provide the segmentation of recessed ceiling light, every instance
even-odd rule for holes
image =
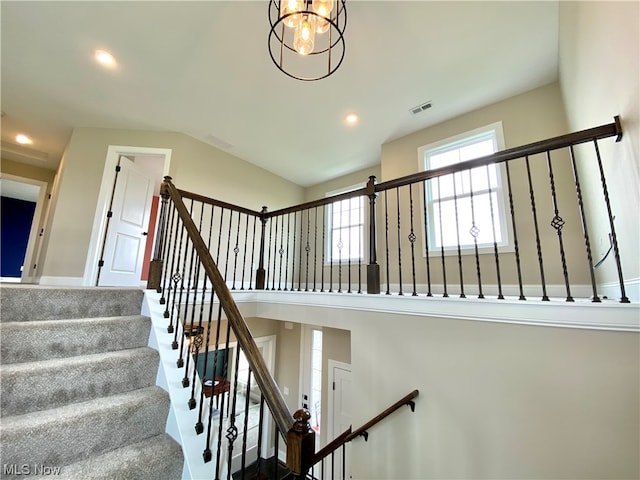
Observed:
[[[25,135],[23,134],[17,134],[15,138],[16,141],[21,144],[31,144],[33,143],[31,139]]]
[[[352,125],[357,123],[359,119],[359,116],[355,113],[349,113],[345,118],[346,123]]]
[[[97,50],[95,53],[95,59],[101,64],[105,66],[114,66],[115,64],[115,59],[112,54],[106,51],[102,50]]]

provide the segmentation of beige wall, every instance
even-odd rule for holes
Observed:
[[[32,165],[16,162],[15,161],[2,159],[0,163],[0,172],[17,176],[45,182],[48,184],[48,191],[50,191],[56,172],[51,170],[37,167]]]
[[[325,182],[306,188],[304,192],[304,201],[311,201],[324,198],[328,192],[344,189],[356,185],[360,188],[365,186],[370,176],[375,176],[379,182],[380,180],[380,165],[376,165],[326,182]]]
[[[640,379],[638,334],[634,333],[593,331],[574,329],[503,324],[399,315],[393,317],[373,312],[354,322],[352,330],[352,364],[355,405],[353,412],[354,425],[360,425],[414,389],[420,390],[415,414],[406,407],[370,431],[369,441],[355,440],[352,445],[353,478],[380,479],[398,478],[407,479],[499,479],[591,479],[638,478]]]
[[[50,277],[65,277],[76,278],[83,277],[108,145],[147,147],[172,149],[170,174],[179,188],[195,192],[258,210],[263,205],[275,208],[297,203],[302,200],[302,188],[264,170],[185,135],[177,133],[85,128],[76,128],[72,135],[61,164],[59,188],[54,192],[55,209],[48,236],[45,240],[46,254],[40,275]]]
[[[639,28],[640,4],[636,2],[597,1],[593,2],[560,2],[560,80],[570,129],[577,130],[612,122],[615,115],[620,115],[624,134],[621,142],[601,141],[600,145],[608,186],[622,260],[624,277],[634,285],[628,295],[635,301],[639,301],[638,286],[640,275],[640,252],[638,241],[640,234],[640,218],[638,214],[640,175],[640,99],[639,95],[640,69],[640,32]],[[607,237],[610,229],[606,210],[590,201],[593,197],[602,198],[598,168],[592,153],[580,155],[581,176],[589,196],[588,220],[593,243],[600,251],[609,244]],[[612,254],[597,272],[600,283],[617,282],[617,272]]]

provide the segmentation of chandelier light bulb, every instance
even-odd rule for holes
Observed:
[[[334,6],[334,0],[313,0],[312,7],[314,12],[319,15],[328,19],[329,19]]]
[[[294,49],[301,55],[307,55],[313,52],[316,28],[316,18],[312,15],[307,14],[303,15],[294,32]]]
[[[303,11],[305,8],[305,4],[304,0],[281,0],[280,7],[280,16],[281,18],[288,14]],[[300,22],[300,15],[291,15],[283,20],[284,24],[290,28],[295,28]]]

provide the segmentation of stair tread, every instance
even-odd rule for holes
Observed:
[[[91,318],[47,320],[16,322],[5,322],[0,325],[1,338],[0,347],[3,364],[35,361],[39,359],[61,358],[84,354],[133,348],[147,345],[150,326],[150,317],[140,315]]]
[[[161,434],[130,445],[125,446],[85,460],[60,467],[60,477],[71,480],[82,480],[87,479],[106,480],[132,478],[139,480],[174,480],[182,477],[183,459],[181,446],[166,434]],[[52,477],[43,475],[29,478],[41,480]]]
[[[158,352],[148,347],[139,347],[132,349],[57,359],[4,365],[0,369],[0,377],[2,382],[1,413],[2,417],[39,411],[44,409],[87,400],[100,396],[111,395],[154,385],[158,366]],[[126,374],[122,370],[122,365],[127,365]]]
[[[164,433],[169,405],[168,393],[158,387],[154,386],[133,391],[41,411],[36,414],[15,415],[3,418],[0,429],[3,462],[10,464],[27,464],[62,465],[80,461],[124,445],[137,442]]]

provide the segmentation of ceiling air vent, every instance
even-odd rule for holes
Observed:
[[[414,107],[409,110],[411,113],[415,115],[420,113],[432,107],[432,105],[431,100],[420,105]]]

